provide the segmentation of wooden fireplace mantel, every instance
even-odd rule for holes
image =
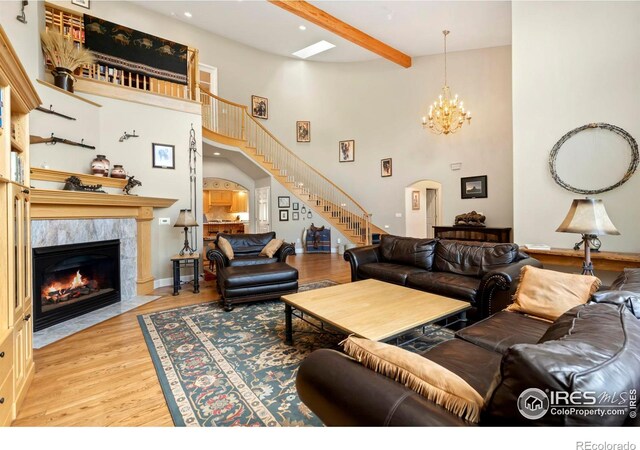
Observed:
[[[148,295],[154,288],[154,278],[151,272],[151,224],[154,217],[152,209],[171,207],[178,199],[159,198],[128,195],[119,195],[99,193],[55,190],[41,189],[30,190],[31,220],[119,218],[135,218],[137,223],[137,295]]]

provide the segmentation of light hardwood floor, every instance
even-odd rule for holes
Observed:
[[[170,309],[176,307],[219,300],[213,282],[203,282],[200,294],[194,294],[190,291],[191,285],[186,285],[179,296],[171,296],[172,287],[158,288],[153,294],[163,296],[154,301],[56,342],[34,352],[36,371],[35,377],[13,426],[173,426],[172,421],[137,319],[137,315]],[[339,283],[350,282],[349,264],[336,254],[301,254],[288,258],[287,262],[299,269],[300,283],[329,279]]]

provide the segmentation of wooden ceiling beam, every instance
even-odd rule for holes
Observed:
[[[411,57],[363,32],[305,1],[297,0],[267,0],[271,3],[285,10],[321,27],[349,41],[381,56],[403,67],[407,68],[411,67],[412,63]]]

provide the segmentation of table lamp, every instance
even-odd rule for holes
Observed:
[[[185,237],[184,245],[182,249],[179,253],[180,257],[181,256],[188,252],[190,256],[194,254],[194,250],[190,246],[188,238],[188,228],[198,226],[197,222],[190,209],[182,209],[173,227],[184,227]]]
[[[584,245],[585,259],[583,262],[583,269],[582,274],[587,275],[594,275],[593,267],[590,254],[590,245],[589,241],[600,235],[620,235],[608,216],[602,200],[598,199],[584,198],[586,199],[574,199],[567,215],[556,231],[561,232],[577,233],[581,234]]]

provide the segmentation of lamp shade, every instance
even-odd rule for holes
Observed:
[[[173,227],[191,227],[198,226],[195,218],[189,209],[181,209],[178,217]]]
[[[618,235],[620,234],[613,224],[608,216],[602,200],[586,198],[584,199],[574,199],[567,215],[556,231],[593,235]]]

